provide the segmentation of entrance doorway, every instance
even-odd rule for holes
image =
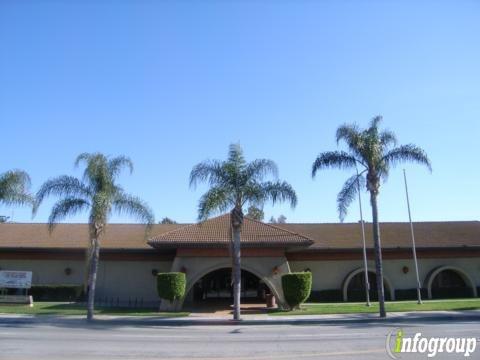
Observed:
[[[233,302],[232,272],[231,268],[223,268],[214,271],[207,274],[194,284],[189,294],[190,304],[193,311],[210,312],[214,312],[224,310],[230,310]],[[241,298],[242,310],[257,310],[260,308],[264,309],[266,306],[266,297],[271,293],[269,288],[260,278],[248,271],[242,269],[241,274]]]

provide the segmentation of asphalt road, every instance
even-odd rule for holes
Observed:
[[[456,322],[448,321],[407,323],[369,324],[362,323],[317,325],[200,326],[159,326],[131,324],[100,324],[90,325],[82,321],[42,323],[38,322],[4,322],[0,321],[0,359],[50,359],[183,359],[187,360],[222,359],[248,360],[255,359],[267,360],[275,359],[388,359],[385,347],[387,333],[401,327],[406,334],[413,336],[417,331],[428,337],[436,336],[469,337],[480,338],[480,323],[468,321]],[[434,359],[467,359],[462,354],[438,354]],[[411,354],[402,354],[400,359],[427,359],[427,355]],[[480,359],[480,342],[478,348],[469,359]]]

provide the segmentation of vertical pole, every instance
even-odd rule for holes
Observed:
[[[412,244],[412,249],[415,268],[416,275],[417,289],[417,302],[418,304],[422,304],[421,292],[421,286],[419,277],[418,260],[417,262],[416,247],[415,240],[414,231],[411,213],[408,188],[406,173],[406,169],[403,170],[404,174],[404,179],[406,196],[409,218],[410,225]]]
[[[361,193],[359,177],[358,168],[357,171],[357,182],[359,202],[360,216],[362,236],[363,253],[364,271],[365,280],[366,302],[366,306],[371,306],[369,293],[370,289],[370,286],[368,278],[368,266],[366,249],[365,232],[365,226],[363,217],[363,213],[361,197]]]

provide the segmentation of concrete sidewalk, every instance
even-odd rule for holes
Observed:
[[[379,318],[377,314],[347,314],[325,315],[308,315],[274,316],[265,314],[253,315],[244,315],[240,321],[234,321],[229,316],[221,317],[214,317],[203,314],[192,314],[186,317],[169,318],[150,316],[130,316],[96,315],[96,320],[90,325],[133,326],[181,326],[224,325],[305,325],[309,324],[323,325],[357,323],[374,324],[445,321],[468,322],[480,322],[480,310],[470,310],[468,311],[437,311],[390,313],[386,319]],[[56,323],[87,324],[85,316],[64,316],[42,315],[0,314],[0,324]]]

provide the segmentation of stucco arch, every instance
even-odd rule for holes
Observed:
[[[445,270],[450,270],[455,272],[462,277],[466,285],[472,289],[473,298],[478,296],[477,289],[475,283],[468,273],[464,270],[458,267],[454,266],[447,265],[443,265],[436,268],[431,271],[427,276],[425,280],[425,285],[427,289],[429,299],[432,299],[432,284],[436,276],[440,273]]]
[[[252,258],[246,257],[242,259],[241,268],[255,275],[267,285],[276,299],[279,307],[285,307],[285,302],[283,292],[281,285],[281,275],[291,272],[288,263],[285,257],[254,257]],[[223,268],[231,268],[232,264],[231,259],[227,257],[176,257],[172,265],[171,271],[185,271],[187,283],[186,290],[186,294],[189,294],[194,284],[207,274]],[[182,308],[185,298],[176,304],[176,308]]]
[[[343,299],[344,301],[348,301],[348,287],[353,277],[360,273],[364,273],[364,268],[357,268],[357,269],[349,273],[344,280],[343,283],[342,289],[343,293]],[[384,275],[383,280],[386,285],[387,289],[385,289],[389,292],[391,300],[395,300],[395,292],[393,287],[392,284],[388,278]],[[369,269],[368,272],[376,275],[375,271]],[[370,287],[376,287],[376,284],[370,284]]]
[[[231,268],[231,264],[229,265],[220,265],[216,265],[204,270],[203,272],[197,274],[189,280],[187,280],[187,285],[185,294],[187,295],[192,289],[195,283],[196,283],[204,277],[210,273],[218,270],[227,268]],[[252,268],[247,265],[247,266],[242,265],[241,268],[249,272],[254,275],[266,284],[277,300],[280,298],[279,293],[274,284],[266,277],[262,276],[259,272]]]

